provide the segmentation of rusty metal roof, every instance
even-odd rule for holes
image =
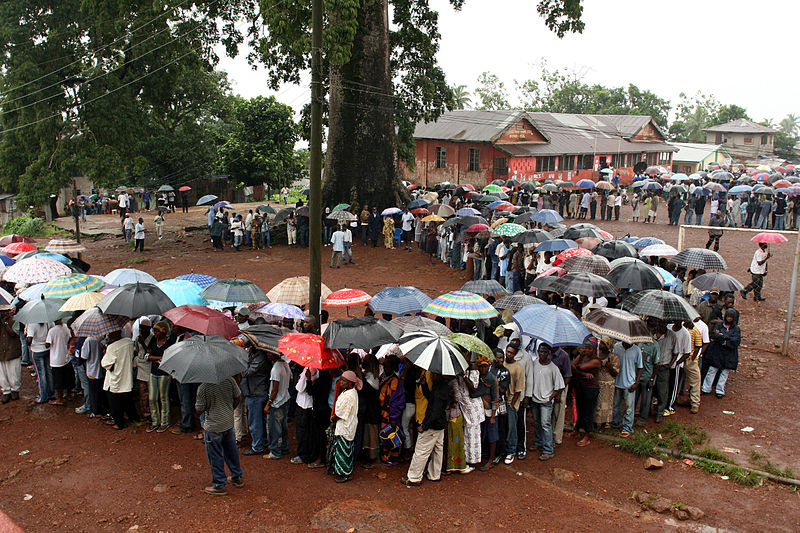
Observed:
[[[492,142],[508,128],[519,121],[524,115],[524,111],[512,110],[458,110],[445,113],[434,122],[421,122],[416,125],[414,137],[418,139],[430,139],[472,142]]]

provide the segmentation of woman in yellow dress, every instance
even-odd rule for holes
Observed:
[[[389,216],[384,216],[384,224],[382,232],[384,239],[385,247],[388,249],[393,249],[394,231],[394,222],[393,217]]]

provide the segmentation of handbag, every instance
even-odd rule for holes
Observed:
[[[392,450],[400,448],[404,440],[404,436],[402,430],[398,427],[388,424],[379,431],[379,436],[381,443],[385,449]]]

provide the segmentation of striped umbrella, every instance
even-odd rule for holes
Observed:
[[[63,254],[68,253],[84,253],[88,251],[86,247],[73,239],[51,239],[45,248],[46,251],[50,252]]]
[[[278,345],[280,352],[289,359],[304,367],[322,369],[329,369],[341,367],[345,362],[343,357],[339,351],[328,347],[322,337],[314,334],[290,332],[280,338]]]
[[[492,234],[495,236],[504,236],[513,237],[520,233],[527,231],[525,227],[521,225],[512,223],[504,223],[493,229]]]
[[[443,324],[423,316],[414,315],[416,316],[403,316],[392,319],[390,322],[396,325],[402,329],[404,333],[408,333],[425,330],[441,335],[447,335],[452,332]]]
[[[76,336],[93,337],[101,337],[111,332],[121,330],[128,321],[128,318],[120,315],[106,314],[102,313],[98,307],[91,307],[83,313],[72,323],[71,328]]]
[[[496,309],[518,311],[527,305],[540,304],[546,304],[543,300],[532,296],[520,294],[515,294],[503,297],[494,302],[494,306]]]
[[[156,284],[157,280],[151,275],[138,269],[120,268],[112,271],[103,277],[107,284],[120,286],[128,284],[141,283]]]
[[[417,288],[410,286],[395,286],[384,288],[372,297],[367,305],[376,313],[382,313],[394,315],[401,315],[418,312],[431,303],[432,299]]]
[[[201,295],[202,290],[199,286],[192,282],[187,280],[169,279],[161,281],[156,284],[173,302],[176,306],[189,305],[199,305],[204,306],[208,303]]]
[[[217,280],[203,290],[200,294],[202,298],[224,302],[253,302],[272,301],[272,299],[267,297],[263,290],[250,281],[236,278],[229,278],[227,279]]]
[[[589,256],[594,255],[591,251],[581,247],[567,249],[557,254],[553,262],[553,266],[557,266],[568,259],[576,256],[585,255]]]
[[[417,366],[433,373],[449,376],[455,376],[467,370],[468,364],[459,350],[450,339],[428,331],[419,331],[405,334],[401,337],[398,343],[399,348],[407,359]]]
[[[266,295],[267,299],[271,302],[277,302],[290,304],[298,306],[302,306],[309,303],[309,280],[308,276],[300,276],[285,279],[272,288]],[[325,284],[321,284],[321,297],[324,301],[332,292]]]
[[[47,283],[42,293],[47,298],[55,298],[66,299],[79,294],[91,291],[98,291],[106,285],[103,281],[85,274],[77,273],[72,273],[54,278]]]
[[[572,312],[555,306],[545,305],[529,305],[512,316],[512,320],[516,323],[522,333],[540,340],[552,346],[581,346],[590,334],[588,330]]]
[[[12,256],[20,254],[24,252],[32,251],[37,249],[36,245],[25,242],[14,242],[7,245],[0,249],[0,253],[1,252],[7,255]]]
[[[254,312],[258,314],[279,317],[302,320],[306,317],[305,313],[298,307],[294,305],[275,302],[270,302],[255,309]]]
[[[639,251],[639,256],[644,257],[654,256],[661,257],[670,257],[674,256],[678,254],[678,250],[667,244],[654,244],[645,247]]]
[[[359,305],[368,303],[372,297],[365,292],[358,289],[350,289],[346,288],[330,293],[322,302],[322,306],[335,307],[347,307],[355,305]]]
[[[609,260],[599,255],[584,255],[574,255],[563,261],[562,267],[569,272],[587,272],[595,274],[599,276],[605,276],[610,270]]]
[[[720,254],[711,250],[703,248],[689,248],[676,254],[672,260],[675,264],[689,268],[699,268],[705,270],[727,270],[727,264]]]
[[[681,297],[672,293],[658,289],[652,289],[631,294],[621,302],[620,308],[638,315],[650,316],[670,322],[681,321],[693,321],[698,315],[697,311]]]
[[[491,296],[495,297],[500,296],[506,296],[510,293],[505,288],[505,287],[495,280],[478,280],[474,281],[468,281],[462,286],[460,290],[477,294],[485,298]]]
[[[631,344],[642,342],[650,342],[652,338],[645,322],[637,316],[624,310],[609,308],[599,308],[591,311],[587,314],[583,321],[587,328],[598,336],[607,336]]]
[[[44,258],[32,257],[18,262],[6,269],[1,276],[3,280],[13,283],[24,283],[31,284],[48,282],[52,279],[72,272],[68,266],[61,263],[50,258]]]
[[[58,310],[65,312],[84,311],[95,306],[106,296],[100,292],[92,291],[90,292],[83,292],[69,298]]]
[[[451,333],[446,336],[456,345],[466,349],[469,352],[473,352],[486,357],[493,361],[495,357],[493,353],[487,344],[475,336],[464,333]]]
[[[175,279],[184,280],[194,283],[203,289],[207,288],[210,285],[218,279],[214,277],[209,275],[190,273],[192,274],[187,274],[176,277]]]
[[[444,317],[473,320],[493,318],[499,312],[491,306],[485,299],[478,295],[470,292],[462,291],[452,291],[437,297],[421,311]]]
[[[614,297],[618,294],[616,288],[606,279],[599,275],[584,271],[582,272],[569,272],[561,278],[549,278],[553,281],[548,284],[547,290],[557,293],[583,295],[593,297]],[[540,280],[546,280],[547,278],[540,278]]]

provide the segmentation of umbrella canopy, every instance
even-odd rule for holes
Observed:
[[[291,304],[301,307],[309,303],[309,280],[308,276],[299,276],[285,279],[272,288],[266,295],[269,301]],[[332,292],[325,284],[321,284],[321,298],[325,300]]]
[[[171,299],[159,288],[155,284],[143,283],[134,283],[119,287],[108,294],[100,302],[98,306],[103,313],[120,315],[132,318],[136,318],[146,315],[163,315],[167,311],[175,307]]]
[[[248,367],[248,353],[242,348],[220,336],[213,336],[197,335],[173,345],[166,349],[159,367],[181,383],[219,383],[226,379],[243,372]]]
[[[279,340],[286,334],[293,331],[285,328],[267,324],[256,324],[258,325],[247,326],[241,330],[241,335],[253,344],[257,349],[278,355],[283,355],[279,349]]]
[[[614,297],[618,294],[616,288],[606,279],[598,275],[588,272],[569,272],[562,277],[558,278],[541,278],[534,280],[534,283],[543,280],[552,280],[546,290],[566,294],[570,294],[583,295],[591,297]]]
[[[550,209],[542,209],[531,215],[530,220],[534,222],[545,224],[552,224],[561,222],[563,218],[557,211]]]
[[[534,250],[535,252],[556,251],[561,251],[580,247],[576,241],[568,239],[555,239],[546,241],[538,245]]]
[[[34,244],[36,243],[35,239],[27,236],[15,234],[10,234],[12,235],[7,235],[0,238],[0,247],[4,247],[13,243],[19,242],[24,243]]]
[[[547,303],[538,298],[532,296],[521,294],[513,294],[511,295],[502,297],[496,301],[493,304],[496,309],[518,311],[528,305],[539,304],[543,304]]]
[[[567,249],[557,254],[553,262],[553,266],[557,266],[559,265],[568,259],[579,256],[593,256],[594,254],[589,250],[579,247]]]
[[[672,260],[676,264],[690,268],[698,268],[706,270],[727,270],[727,264],[720,254],[711,250],[703,248],[688,248],[675,255]]]
[[[422,311],[444,317],[473,320],[491,318],[498,314],[497,310],[490,305],[485,299],[474,293],[463,291],[452,291],[438,297],[429,303]]]
[[[262,302],[268,299],[265,293],[258,286],[251,282],[246,280],[235,278],[230,278],[216,281],[201,291],[200,295],[207,300],[214,300],[224,302],[236,302],[249,303]]]
[[[442,222],[446,219],[438,215],[434,214],[426,216],[421,220],[424,222]]]
[[[84,253],[88,251],[86,247],[72,239],[51,239],[45,248],[45,251],[62,254],[69,253]]]
[[[15,260],[9,257],[4,255],[0,255],[0,265],[3,266],[9,266],[14,264]]]
[[[639,251],[639,256],[644,257],[652,256],[663,257],[671,257],[677,255],[678,253],[677,249],[667,244],[654,244],[644,248]]]
[[[455,212],[454,208],[448,205],[440,205],[434,210],[432,207],[431,212],[439,216],[444,217],[448,217],[453,216]]]
[[[505,288],[505,287],[495,280],[478,280],[474,281],[468,281],[462,286],[460,290],[477,294],[485,298],[491,296],[497,297],[498,296],[506,296],[510,293]]]
[[[596,183],[595,187],[600,190],[611,190],[615,189],[615,186],[611,183],[607,181],[601,181],[597,183]],[[602,169],[605,170],[607,169]]]
[[[43,297],[42,293],[45,287],[46,287],[46,283],[38,283],[28,287],[22,291],[17,295],[19,299],[28,302],[41,299]]]
[[[475,336],[464,333],[451,333],[446,336],[456,345],[466,349],[467,351],[483,355],[491,360],[495,359],[494,354],[487,344]]]
[[[173,322],[174,324],[205,335],[215,335],[230,339],[239,335],[240,331],[237,322],[220,312],[201,305],[182,305],[163,312],[163,316]]]
[[[582,188],[586,188],[590,189],[595,187],[595,182],[589,179],[580,179],[576,184],[577,187]]]
[[[645,322],[637,316],[623,310],[610,308],[599,308],[589,312],[583,321],[589,330],[599,336],[607,336],[631,344],[642,342],[650,342],[652,338]]]
[[[713,288],[723,292],[730,292],[742,290],[745,287],[737,279],[727,274],[718,272],[712,272],[698,276],[691,281],[693,286],[703,291],[709,291]]]
[[[72,271],[68,266],[50,258],[40,258],[35,256],[17,262],[5,270],[2,275],[3,280],[13,283],[24,283],[31,284],[47,282],[54,278],[71,273]]]
[[[257,207],[257,211],[260,211],[264,213],[271,214],[276,214],[276,210],[272,207],[266,204],[262,204]]]
[[[733,187],[728,190],[729,194],[739,194],[751,192],[753,188],[751,186],[742,184],[741,185],[737,185]]]
[[[137,269],[125,268],[120,268],[112,271],[108,274],[104,276],[106,283],[119,286],[136,283],[143,283],[156,284],[157,280],[150,274]]]
[[[468,207],[465,207],[455,211],[455,215],[460,216],[477,215],[481,215],[480,211],[476,210],[476,209]]]
[[[280,224],[291,215],[295,213],[295,208],[284,208],[278,212],[273,220],[273,224]]]
[[[202,288],[189,280],[172,279],[160,281],[156,284],[173,302],[176,306],[191,305],[197,305],[204,306],[209,303],[201,296]]]
[[[662,319],[668,322],[683,321],[692,321],[699,315],[693,307],[681,297],[672,293],[658,289],[651,289],[631,294],[621,302],[621,309],[625,310],[638,315],[650,316]]]
[[[212,208],[216,209],[218,210],[227,208],[230,209],[232,204],[229,202],[224,200],[213,204]]]
[[[20,311],[15,314],[14,319],[23,324],[30,324],[54,322],[59,319],[69,316],[71,314],[60,311],[60,307],[63,305],[64,301],[59,299],[40,299],[30,301],[24,305]]]
[[[219,198],[215,195],[204,195],[197,201],[196,205],[200,206],[212,203],[218,199]]]
[[[575,240],[586,237],[593,237],[603,239],[603,236],[598,228],[591,224],[585,224],[577,224],[570,227],[564,232],[563,238]]]
[[[504,223],[494,228],[491,235],[498,236],[504,236],[513,237],[522,232],[527,231],[525,227],[521,225],[512,223]]]
[[[83,292],[75,295],[66,300],[66,302],[58,309],[63,312],[85,311],[86,310],[97,305],[105,296],[104,294],[94,291],[89,292]]]
[[[188,192],[192,188],[188,186],[182,186],[180,187],[179,187],[178,191],[183,192]]]
[[[773,233],[765,232],[756,234],[753,238],[752,237],[750,242],[775,244],[788,242],[788,239],[780,233]]]
[[[75,336],[94,337],[99,338],[112,332],[121,330],[128,321],[128,318],[120,315],[106,314],[102,313],[98,307],[94,306],[89,308],[85,311],[72,323],[71,327]]]
[[[418,208],[424,208],[431,204],[427,200],[420,198],[419,198],[407,204],[407,208],[410,210]]]
[[[53,298],[66,299],[76,295],[90,291],[97,291],[103,288],[106,284],[101,280],[85,274],[75,273],[71,273],[51,279],[46,285],[42,293],[47,298]]]
[[[343,210],[338,210],[330,213],[327,218],[332,220],[336,220],[340,222],[348,222],[357,220],[357,217],[353,214],[347,211]]]
[[[347,209],[350,207],[350,204],[346,203],[342,203],[338,204],[331,210],[335,212],[336,211]]]
[[[403,335],[398,344],[399,348],[407,359],[417,366],[433,373],[449,376],[457,375],[463,372],[468,368],[468,364],[459,350],[450,339],[428,331],[418,331]]]
[[[629,243],[619,240],[613,240],[600,243],[593,251],[596,255],[604,257],[610,261],[622,257],[636,257],[636,249]]]
[[[403,212],[402,211],[402,210],[396,207],[391,207],[386,209],[385,209],[381,212],[381,216],[389,216]]]
[[[520,233],[513,237],[512,242],[526,244],[539,244],[553,239],[553,236],[547,231],[540,229],[532,229]]]
[[[181,275],[174,279],[190,281],[198,286],[203,289],[207,287],[218,279],[214,277],[209,275],[191,273],[190,274]]]
[[[403,334],[403,329],[385,320],[372,317],[360,317],[334,321],[330,323],[323,335],[328,347],[339,349],[348,349],[359,348],[365,350],[369,350],[382,345],[396,342]]]
[[[25,242],[13,242],[3,247],[0,251],[1,252],[10,256],[21,254],[21,253],[35,250],[38,248],[33,244]]]
[[[409,286],[394,286],[385,288],[380,291],[371,298],[367,305],[376,313],[382,313],[396,315],[401,315],[418,312],[431,303],[432,299],[417,288]]]
[[[590,334],[589,330],[576,317],[572,312],[555,306],[545,305],[529,305],[513,315],[512,319],[517,325],[522,333],[540,340],[552,346],[581,346]]]
[[[650,246],[660,244],[664,244],[663,240],[653,237],[645,237],[636,240],[633,244],[634,248],[638,249],[642,249]]]
[[[254,312],[259,314],[301,320],[306,318],[305,314],[298,306],[276,302],[270,302],[254,310]]]
[[[414,315],[416,316],[403,316],[392,319],[391,323],[399,327],[406,333],[426,330],[441,335],[447,335],[452,332],[443,324],[423,316]]]
[[[322,306],[335,307],[345,307],[364,304],[368,303],[372,297],[365,292],[358,289],[350,289],[346,288],[330,293],[322,302]]]
[[[663,284],[665,286],[672,286],[676,279],[671,273],[660,267],[656,266],[655,265],[655,269],[664,281]]]
[[[176,190],[171,185],[165,184],[164,184],[157,189],[157,192],[171,192]]]
[[[320,336],[313,334],[290,332],[279,339],[279,350],[286,357],[304,367],[323,369],[338,368],[346,362],[340,352],[325,345],[324,339]]]
[[[664,281],[655,268],[641,261],[632,261],[615,266],[606,276],[613,286],[619,289],[627,289],[638,291],[648,289],[659,289],[664,286]]]

